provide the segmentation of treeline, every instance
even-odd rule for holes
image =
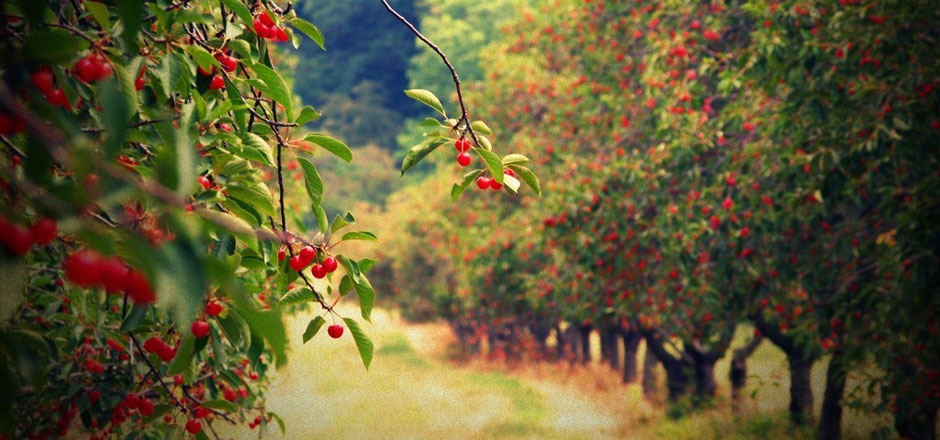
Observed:
[[[735,393],[744,383],[747,357],[763,339],[785,352],[790,370],[790,415],[795,424],[817,424],[820,438],[839,438],[843,406],[894,414],[894,430],[903,438],[935,438],[940,400],[940,369],[936,286],[940,280],[940,198],[937,145],[940,140],[940,76],[933,42],[940,36],[940,13],[926,2],[796,1],[693,2],[671,1],[555,1],[519,10],[514,24],[481,52],[486,78],[471,87],[471,108],[499,129],[493,141],[521,150],[535,162],[546,193],[542,200],[507,198],[491,192],[467,193],[459,204],[407,198],[407,189],[396,203],[417,209],[404,230],[432,246],[416,246],[408,235],[396,237],[385,249],[393,277],[389,287],[408,314],[447,318],[468,354],[489,346],[489,355],[531,359],[583,358],[587,332],[599,331],[605,359],[613,362],[617,338],[628,352],[621,369],[626,380],[636,379],[635,350],[642,340],[665,369],[670,401],[704,402],[716,394],[715,362],[731,356]],[[814,414],[809,372],[823,357],[829,360],[821,415]],[[732,347],[734,333],[743,323],[756,328],[753,341]],[[862,378],[858,389],[845,388],[849,373]]]

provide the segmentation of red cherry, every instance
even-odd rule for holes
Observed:
[[[324,270],[328,273],[332,273],[338,268],[338,264],[337,260],[333,257],[327,257],[322,263]]]
[[[472,159],[470,155],[466,152],[462,152],[464,153],[460,153],[457,157],[457,161],[460,166],[465,167],[469,165],[471,163]]]
[[[478,188],[482,190],[488,189],[490,186],[490,178],[485,176],[481,176],[477,178],[476,183]]]
[[[186,424],[186,430],[190,433],[195,435],[202,431],[202,424],[200,420],[194,419],[190,419]]]
[[[218,60],[223,69],[229,72],[233,72],[238,68],[238,63],[236,59],[230,56],[224,55],[218,57]]]
[[[206,314],[211,317],[215,317],[219,316],[224,309],[223,305],[216,301],[211,301],[206,305],[205,310]]]
[[[126,408],[134,410],[139,408],[140,398],[138,394],[134,393],[128,393],[123,400],[123,404]]]
[[[136,91],[138,91],[142,90],[145,86],[145,82],[143,76],[139,76],[135,81],[135,87]]]
[[[203,76],[208,76],[212,75],[215,71],[215,66],[211,65],[206,69],[200,66],[198,68],[198,72]]]
[[[280,249],[277,254],[277,258],[278,262],[279,262],[283,261],[286,256],[286,252],[284,249]]]
[[[210,180],[205,176],[199,175],[201,176],[197,177],[197,181],[199,185],[203,187],[203,189],[208,190],[211,188],[212,184]]]
[[[504,175],[510,176],[512,177],[516,177],[516,175],[515,171],[509,168],[506,168],[504,171]]]
[[[314,264],[311,268],[311,273],[315,278],[320,279],[324,278],[327,274],[327,272],[322,264]]]
[[[263,24],[267,26],[274,26],[275,24],[271,17],[270,17],[266,11],[262,11],[258,16],[259,21]]]
[[[733,200],[729,197],[725,197],[727,198],[722,201],[722,207],[726,210],[730,210],[733,208],[734,204]]]
[[[51,90],[54,84],[54,76],[51,70],[46,69],[42,69],[30,74],[30,81],[38,90],[44,94]]]
[[[24,255],[31,249],[34,243],[34,240],[29,230],[20,226],[10,224],[1,232],[4,234],[0,239],[0,243],[2,243],[6,249],[16,255]]]
[[[85,83],[90,83],[96,79],[98,75],[98,69],[90,57],[85,57],[78,60],[73,67],[73,71],[76,78]]]
[[[87,250],[82,250],[68,256],[63,263],[63,268],[66,279],[77,286],[86,288],[91,287],[99,283],[101,279],[99,269],[101,267],[102,257],[93,251]]]
[[[497,179],[491,179],[489,183],[489,187],[494,190],[500,190],[503,186],[503,184],[495,180]]]
[[[238,399],[236,398],[238,397],[235,391],[230,388],[225,388],[223,392],[224,398],[228,401],[233,402]]]
[[[283,28],[274,28],[275,32],[274,40],[275,38],[277,42],[281,42],[281,43],[290,41],[290,37],[287,34]]]
[[[127,276],[130,270],[123,261],[117,258],[102,258],[98,265],[98,270],[100,279],[99,283],[103,286],[108,293],[115,294],[124,290],[127,283]]]
[[[295,255],[289,259],[289,267],[293,270],[299,272],[305,269],[307,266],[299,254]]]
[[[194,336],[198,338],[203,338],[208,336],[210,332],[210,326],[206,321],[198,320],[193,322],[191,326],[191,330]]]
[[[271,26],[264,24],[261,19],[254,19],[253,22],[253,27],[255,31],[260,37],[265,38],[269,38],[273,34],[273,30]],[[265,13],[261,15],[266,15]]]
[[[110,77],[113,73],[113,68],[109,62],[103,59],[96,67],[96,80],[101,81],[106,79]]]
[[[459,153],[463,153],[467,152],[470,148],[470,143],[466,138],[462,137],[455,141],[455,148]]]
[[[313,261],[316,256],[316,249],[309,245],[302,248],[298,254],[305,267]]]
[[[341,325],[335,324],[328,327],[328,333],[331,338],[336,339],[340,338],[344,332],[344,327]]]
[[[209,86],[209,90],[219,90],[225,87],[225,82],[224,78],[220,75],[215,75],[211,80]]]
[[[138,411],[141,416],[148,416],[152,415],[155,409],[152,401],[148,398],[141,398],[138,407]]]
[[[67,109],[71,107],[67,97],[64,92],[60,89],[50,89],[45,95],[46,100],[50,104],[54,106],[62,107]]]
[[[155,293],[146,277],[141,273],[137,271],[129,271],[125,278],[124,292],[134,301],[141,304],[152,304],[156,300]]]
[[[164,344],[159,349],[157,353],[160,358],[165,362],[169,362],[174,358],[176,353],[176,349],[168,345]]]
[[[146,340],[143,346],[144,350],[148,353],[157,353],[160,349],[166,345],[160,338],[156,336],[152,336]]]

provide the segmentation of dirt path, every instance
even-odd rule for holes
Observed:
[[[565,365],[541,365],[509,369],[480,361],[456,365],[445,356],[454,336],[444,324],[409,324],[387,311],[375,310],[372,324],[364,325],[376,344],[375,356],[370,372],[364,370],[351,337],[347,335],[335,342],[321,334],[307,344],[293,343],[290,364],[278,373],[268,397],[268,407],[282,416],[289,429],[284,436],[275,428],[264,438],[405,439],[443,438],[454,439],[611,439],[628,437],[624,411],[644,411],[611,374],[611,382],[597,379],[588,369],[572,369]],[[293,341],[299,338],[310,316],[291,321],[289,331]],[[249,431],[231,434],[238,438],[251,438],[258,433]],[[351,309],[346,315],[355,316]]]

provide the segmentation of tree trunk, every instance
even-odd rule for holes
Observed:
[[[642,339],[642,335],[639,331],[633,330],[627,330],[621,329],[621,335],[623,339],[624,352],[623,361],[623,383],[634,383],[637,379],[637,353],[639,345]]]
[[[604,326],[601,330],[600,334],[601,338],[602,356],[602,360],[606,362],[614,371],[620,371],[620,335],[617,328],[611,325],[612,326]]]
[[[647,344],[645,351],[645,357],[643,366],[642,385],[643,396],[648,399],[653,398],[658,392],[658,380],[659,382],[657,367],[660,363],[657,357]]]
[[[841,404],[846,384],[846,371],[844,363],[844,355],[840,350],[836,350],[832,355],[827,369],[826,382],[818,432],[818,438],[821,440],[837,440],[841,438],[842,404]]]
[[[759,346],[763,339],[761,336],[754,336],[745,346],[733,350],[729,374],[731,386],[732,405],[734,409],[738,409],[741,391],[745,388],[747,381],[747,360]]]
[[[788,354],[788,358],[790,373],[790,401],[789,410],[791,421],[798,425],[811,424],[814,422],[813,397],[813,392],[811,386],[811,372],[814,360],[811,356],[802,351],[795,351]]]
[[[563,332],[560,323],[556,323],[554,327],[555,338],[556,342],[555,351],[555,359],[560,360],[565,359],[567,345],[564,333]]]
[[[564,335],[563,339],[566,345],[564,354],[568,361],[573,364],[577,362],[581,351],[580,346],[581,340],[580,335],[580,331],[577,326],[571,325],[565,329],[563,333]]]
[[[714,397],[716,394],[717,385],[715,377],[714,367],[718,359],[710,357],[702,357],[695,360],[694,366],[695,378],[696,382],[695,395],[700,398],[707,399]]]
[[[579,329],[581,354],[580,361],[584,364],[590,363],[591,359],[590,341],[590,337],[592,326],[588,325],[581,325]]]
[[[666,375],[668,395],[668,399],[671,403],[677,401],[687,393],[689,379],[688,370],[692,367],[692,363],[685,353],[681,353],[677,356],[673,355],[666,350],[664,336],[655,330],[653,330],[646,334],[647,348],[647,353],[654,352],[666,371]]]

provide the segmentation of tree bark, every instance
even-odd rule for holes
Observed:
[[[651,350],[660,361],[666,371],[668,398],[670,402],[678,401],[681,397],[685,396],[688,390],[689,380],[688,372],[693,367],[692,362],[683,352],[676,356],[668,352],[665,347],[665,339],[661,332],[654,330],[646,332],[647,350],[648,354]]]
[[[581,353],[580,359],[581,363],[585,364],[590,363],[591,359],[590,338],[592,327],[591,325],[580,325],[579,328],[580,343]]]
[[[637,379],[638,372],[637,369],[637,353],[639,345],[642,339],[642,334],[638,331],[630,329],[625,329],[621,327],[620,332],[623,339],[624,354],[623,359],[623,383],[634,383]]]
[[[570,325],[563,331],[565,344],[566,345],[564,355],[568,359],[569,363],[573,364],[578,362],[581,351],[580,345],[581,345],[580,331],[578,326]]]
[[[620,371],[620,335],[616,326],[612,325],[606,325],[600,329],[602,353],[602,360],[606,362],[613,371]]]
[[[658,393],[658,384],[659,378],[657,368],[660,362],[654,352],[650,350],[648,344],[645,351],[642,380],[642,389],[644,398],[651,399]]]
[[[811,384],[811,372],[814,360],[811,356],[802,351],[796,351],[792,353],[788,353],[788,358],[790,373],[790,401],[789,410],[791,421],[798,425],[811,424],[814,422],[814,418],[813,403],[814,399]]]
[[[798,345],[793,338],[783,334],[778,326],[765,321],[758,312],[750,317],[757,328],[775,345],[781,349],[787,355],[790,372],[790,400],[789,409],[791,422],[798,425],[814,423],[813,406],[813,395],[810,378],[812,366],[816,359],[810,347]]]
[[[732,406],[737,410],[741,392],[745,388],[747,381],[747,360],[760,345],[763,340],[763,336],[755,336],[744,346],[733,350],[729,375],[731,386]]]
[[[837,440],[841,438],[842,405],[841,401],[843,397],[846,384],[846,372],[844,355],[840,349],[833,352],[827,369],[826,382],[818,432],[818,438],[821,440]]]

